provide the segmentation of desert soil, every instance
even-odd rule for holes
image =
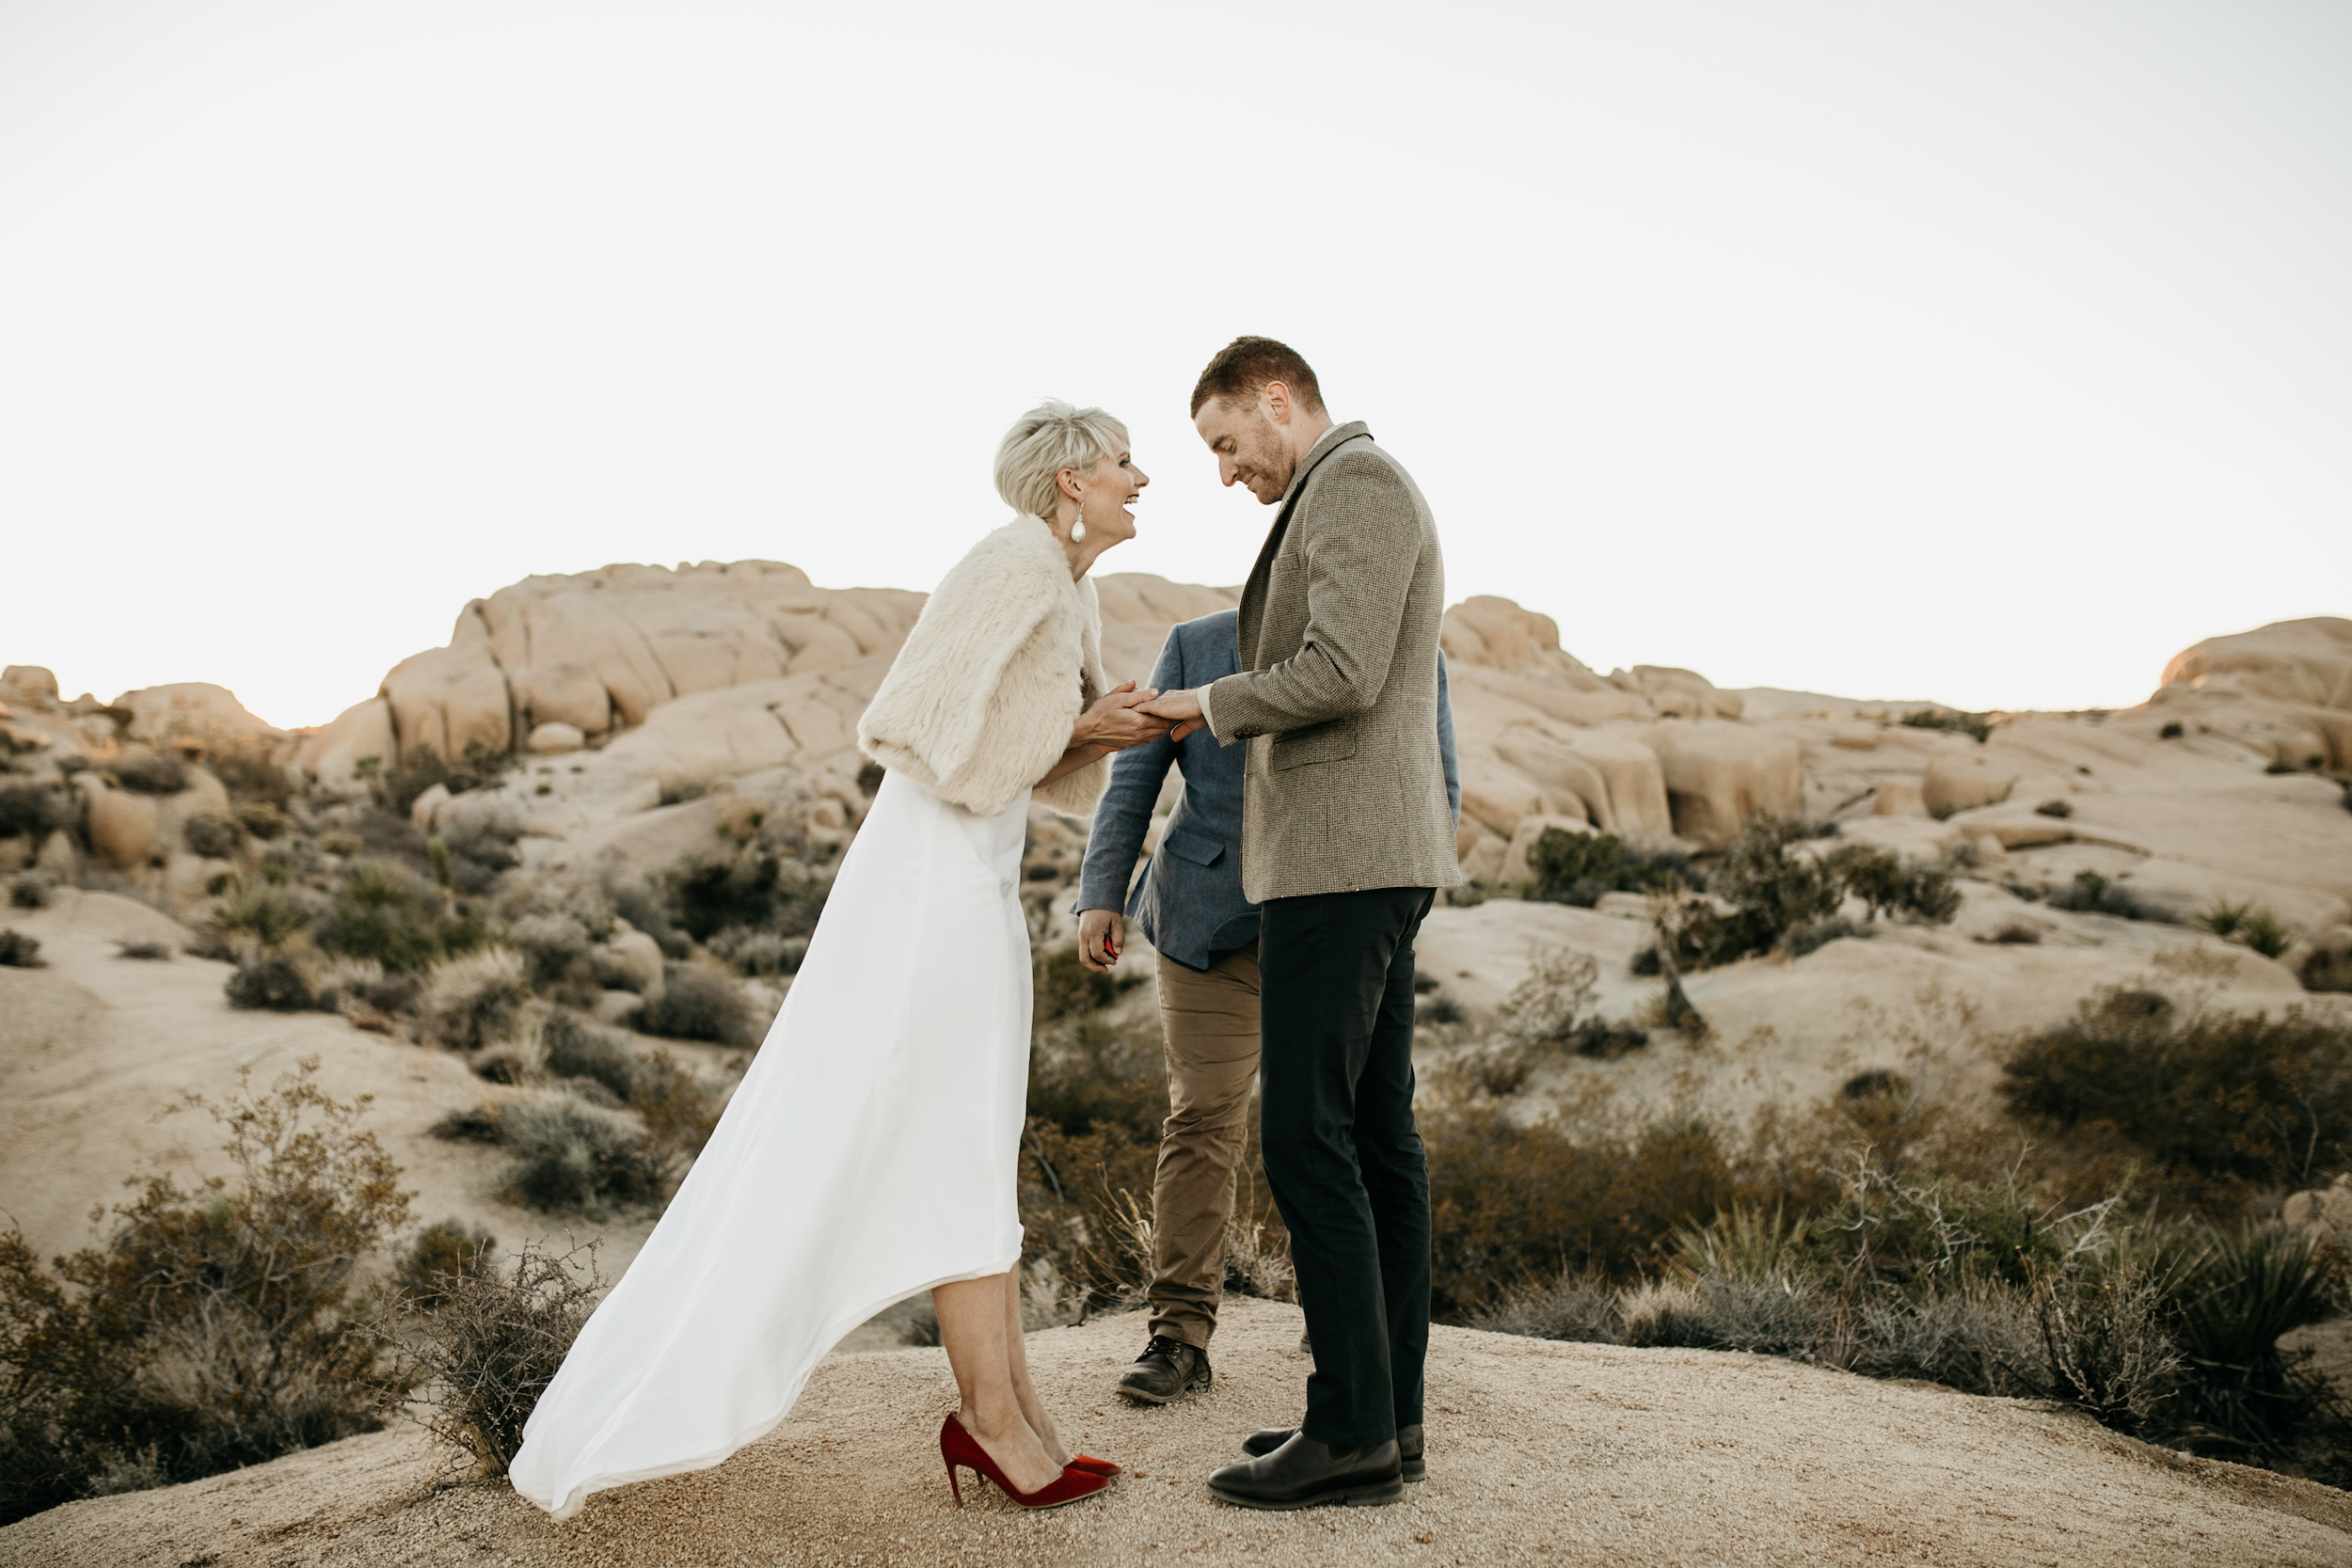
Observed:
[[[437,1458],[414,1429],[382,1433],[185,1486],[72,1504],[0,1531],[0,1564],[233,1568],[307,1564],[1621,1564],[1632,1568],[1736,1564],[2340,1565],[2352,1560],[2352,1496],[2312,1483],[2154,1449],[2058,1410],[1738,1354],[1574,1346],[1439,1327],[1429,1362],[1429,1478],[1391,1507],[1263,1514],[1218,1504],[1202,1484],[1248,1430],[1295,1418],[1306,1370],[1295,1307],[1239,1301],[1217,1336],[1215,1390],[1169,1408],[1132,1408],[1104,1391],[1143,1338],[1140,1318],[1120,1316],[1032,1337],[1040,1386],[1088,1450],[1131,1467],[1106,1496],[1057,1512],[1025,1515],[991,1489],[954,1507],[936,1457],[935,1431],[954,1394],[943,1352],[918,1349],[839,1354],[826,1362],[786,1425],[717,1469],[596,1495],[574,1522],[556,1525],[501,1483],[436,1484]]]

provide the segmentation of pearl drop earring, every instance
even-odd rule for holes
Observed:
[[[1071,529],[1070,538],[1073,543],[1082,542],[1086,538],[1087,531],[1083,512],[1084,504],[1083,494],[1077,498],[1077,511]]]

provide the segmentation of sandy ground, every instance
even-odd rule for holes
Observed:
[[[1610,1563],[1637,1568],[1733,1564],[2341,1565],[2352,1560],[2352,1497],[2315,1484],[2153,1449],[2067,1413],[1741,1355],[1566,1345],[1439,1328],[1430,1362],[1429,1477],[1395,1506],[1268,1515],[1218,1504],[1201,1483],[1247,1430],[1295,1417],[1305,1373],[1295,1307],[1237,1302],[1216,1341],[1218,1382],[1211,1394],[1162,1410],[1132,1408],[1104,1392],[1143,1338],[1139,1318],[1117,1318],[1032,1337],[1041,1386],[1089,1450],[1131,1466],[1105,1497],[1058,1512],[1024,1515],[992,1490],[958,1512],[937,1462],[934,1433],[954,1395],[942,1352],[911,1350],[835,1355],[784,1428],[715,1470],[598,1495],[571,1524],[555,1525],[500,1483],[433,1487],[434,1459],[413,1430],[380,1433],[188,1486],[74,1504],[0,1531],[0,1564],[229,1568],[308,1564],[1326,1564]]]

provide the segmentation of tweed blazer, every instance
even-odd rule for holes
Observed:
[[[1091,580],[1073,581],[1062,548],[1041,518],[1021,515],[983,538],[950,570],[926,603],[877,693],[858,721],[860,751],[883,768],[914,777],[941,797],[984,816],[1000,814],[1061,758],[1079,715],[1109,689],[1101,662],[1099,606]],[[1073,817],[1089,816],[1108,778],[1108,757],[1103,755],[1033,793],[1033,800]]]
[[[1088,842],[1073,914],[1091,909],[1120,911],[1159,955],[1200,972],[1259,936],[1259,910],[1244,896],[1240,868],[1246,748],[1220,748],[1210,732],[1197,731],[1177,743],[1165,736],[1117,754]],[[1236,611],[1229,609],[1172,626],[1147,685],[1160,691],[1194,688],[1237,673]],[[1438,737],[1451,820],[1458,825],[1458,781],[1443,654],[1438,658]],[[1127,887],[1154,819],[1154,809],[1169,767],[1180,768],[1183,787],[1153,853],[1131,894]]]
[[[1242,881],[1249,901],[1388,887],[1451,887],[1461,880],[1437,736],[1438,657],[1445,578],[1433,515],[1408,472],[1375,443],[1362,421],[1327,431],[1301,463],[1243,592],[1236,628],[1242,671],[1204,689],[1204,715],[1220,746],[1246,740]]]

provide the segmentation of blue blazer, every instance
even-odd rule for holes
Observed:
[[[1240,862],[1246,746],[1223,747],[1203,728],[1177,744],[1162,738],[1119,752],[1093,820],[1073,912],[1090,909],[1121,910],[1157,952],[1200,971],[1259,935],[1259,908],[1243,897]],[[1236,610],[1227,610],[1172,626],[1147,684],[1160,690],[1194,689],[1239,672]],[[1184,786],[1155,853],[1130,895],[1127,887],[1152,820],[1153,810],[1170,764],[1180,766]],[[1449,802],[1458,827],[1460,790],[1444,658],[1439,655],[1437,737]]]

